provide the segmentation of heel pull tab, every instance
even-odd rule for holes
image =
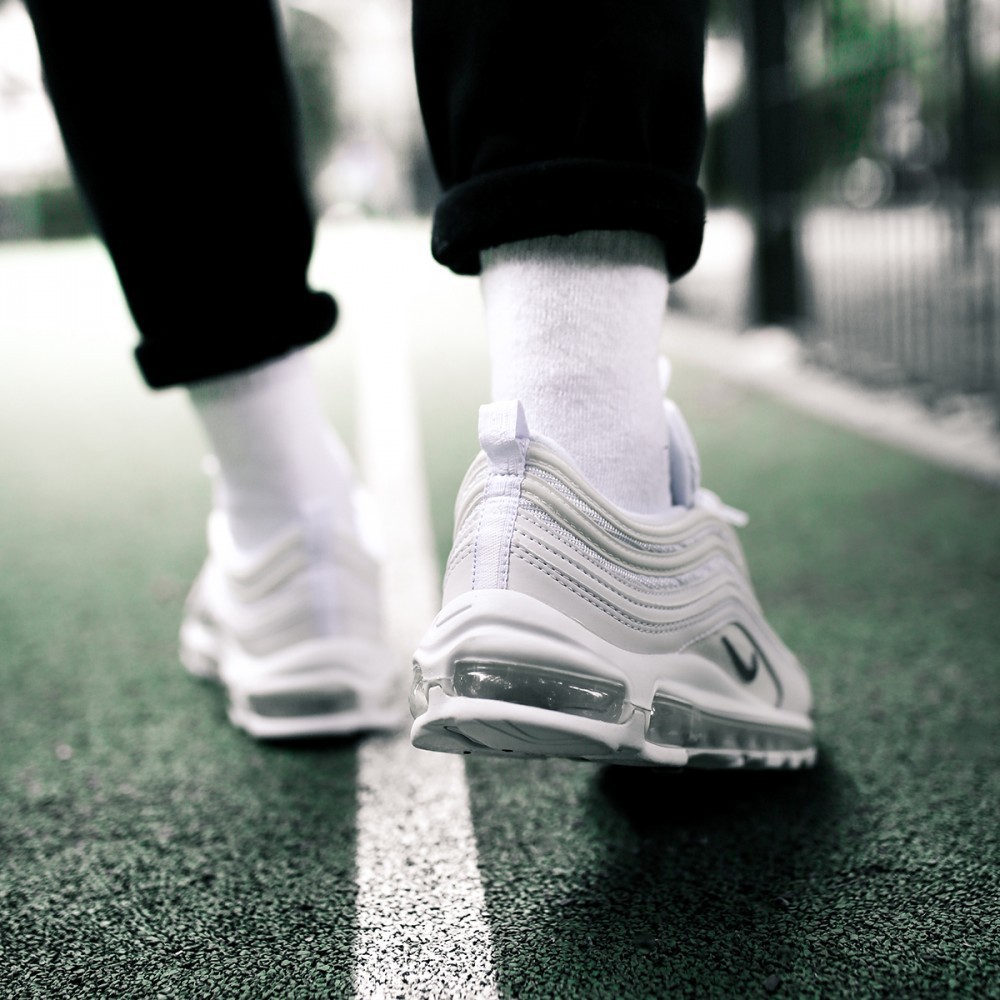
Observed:
[[[528,428],[523,408],[518,400],[485,404],[480,408],[479,425],[480,444],[489,462],[488,472],[473,553],[472,589],[506,589],[508,577],[511,545],[525,471],[529,440]]]

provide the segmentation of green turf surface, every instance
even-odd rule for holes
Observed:
[[[0,296],[6,307],[38,278],[64,275],[57,304],[44,286],[34,290],[21,328],[0,327],[0,872],[0,997],[230,997],[350,995],[355,914],[356,747],[353,743],[294,748],[257,746],[229,727],[218,692],[185,676],[175,657],[182,597],[203,557],[208,484],[197,468],[204,446],[180,392],[152,396],[140,386],[129,353],[134,334],[117,299],[90,300],[91,282],[116,294],[101,250],[90,243],[0,251]],[[330,411],[349,440],[352,434],[350,343],[330,344],[318,361]]]
[[[467,761],[466,770],[501,996],[516,998],[816,996],[878,997],[1000,996],[1000,855],[998,843],[1000,679],[1000,497],[994,492],[684,369],[673,387],[701,442],[707,483],[753,516],[742,537],[769,618],[810,668],[817,694],[821,765],[812,773],[664,775],[567,762]],[[182,593],[202,558],[206,485],[193,469],[199,437],[177,394],[149,401],[130,370],[127,333],[82,342],[57,335],[25,344],[0,329],[0,859],[0,997],[349,997],[355,933],[356,746],[261,747],[226,726],[218,694],[186,677],[174,659]],[[445,364],[430,350],[417,354],[423,427],[440,553],[446,551],[451,497],[474,447],[474,411],[485,385],[481,343],[456,337]],[[347,342],[322,349],[323,388],[339,424],[350,431]]]

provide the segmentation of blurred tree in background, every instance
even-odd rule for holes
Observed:
[[[737,211],[719,212],[715,243],[705,234],[710,283],[702,290],[690,285],[681,292],[694,310],[715,316],[724,297],[725,322],[740,328],[780,324],[798,331],[813,360],[871,384],[915,387],[923,400],[984,399],[1000,422],[1000,4],[997,0],[712,0],[707,81],[712,106],[703,178],[712,207],[733,206]],[[722,76],[744,83],[713,94],[713,50],[730,64]],[[719,281],[726,283],[727,296],[718,296]]]
[[[880,171],[883,197],[932,199],[948,179],[964,186],[995,187],[1000,179],[1000,19],[991,0],[942,0],[917,5],[900,0],[774,0],[784,6],[788,26],[789,92],[765,94],[772,103],[793,102],[797,129],[788,139],[790,155],[795,157],[800,190],[829,196],[851,182],[851,166],[858,163],[853,180],[860,182],[864,171]],[[752,143],[750,97],[745,93],[710,121],[704,177],[712,202],[745,204],[753,197],[745,182],[745,151]],[[746,4],[738,0],[713,0],[710,32],[726,38],[743,38]]]

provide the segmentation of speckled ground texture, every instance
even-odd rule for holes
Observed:
[[[467,761],[465,766],[494,967],[471,971],[466,984],[494,979],[502,997],[1000,997],[1000,494],[691,371],[680,370],[674,388],[702,446],[706,482],[753,517],[743,536],[759,593],[771,620],[810,668],[816,691],[821,757],[814,772],[672,774],[559,761]],[[175,632],[184,590],[200,561],[207,489],[194,470],[201,444],[177,394],[149,402],[130,369],[127,339],[85,331],[73,338],[54,329],[0,335],[0,997],[350,997],[353,993],[358,746],[350,742],[259,747],[226,726],[218,694],[186,677],[175,662]],[[451,358],[471,375],[455,390],[453,367],[420,352],[416,364],[439,551],[445,552],[451,497],[473,446],[475,396],[483,384],[481,345],[455,339]],[[435,979],[433,956],[454,946],[434,933],[433,907],[418,920],[428,956],[405,996],[475,995]],[[331,362],[322,381],[334,416],[349,435],[351,381]],[[93,251],[69,247],[63,260],[90,268]],[[4,248],[0,273],[20,263]]]

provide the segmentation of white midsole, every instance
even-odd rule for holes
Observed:
[[[769,726],[779,726],[803,732],[812,732],[811,719],[802,713],[787,711],[762,701],[712,661],[692,653],[642,653],[623,649],[601,638],[575,620],[528,595],[506,590],[469,591],[445,606],[428,629],[414,655],[414,663],[431,689],[442,682],[449,688],[457,662],[510,663],[549,667],[624,685],[626,702],[648,713],[657,694],[677,698],[718,716]]]
[[[190,672],[198,676],[219,681],[228,692],[231,721],[258,738],[348,732],[362,728],[394,728],[403,721],[404,679],[402,667],[382,644],[360,638],[328,638],[303,642],[266,656],[252,656],[209,624],[191,617],[181,625],[181,659]],[[286,696],[334,693],[348,691],[354,696],[354,707],[345,711],[313,715],[277,717],[261,715],[252,708],[251,699],[270,696]]]

